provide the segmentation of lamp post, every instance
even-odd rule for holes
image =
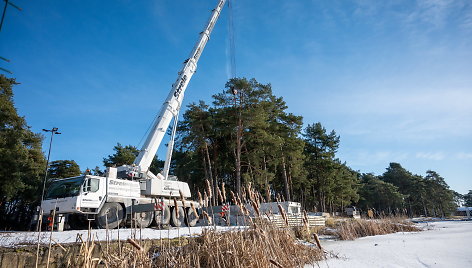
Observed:
[[[45,132],[51,132],[49,147],[47,161],[45,169],[45,174],[43,182],[43,187],[42,192],[41,203],[44,199],[44,195],[46,182],[48,174],[48,169],[50,157],[51,150],[54,134],[62,134],[59,132],[57,127],[53,127],[53,128],[49,130],[47,129],[41,129]],[[42,207],[41,208],[42,210]]]
[[[45,169],[45,174],[44,178],[43,185],[41,200],[38,217],[39,217],[39,222],[37,225],[38,237],[38,241],[39,241],[41,233],[41,229],[43,214],[42,206],[42,202],[44,198],[45,187],[48,174],[48,169],[49,163],[52,144],[54,134],[62,134],[59,132],[57,127],[53,127],[53,128],[49,130],[47,129],[42,129],[42,131],[51,133],[49,146],[48,153],[47,161]],[[38,243],[37,245],[37,249],[35,267],[38,268],[39,252],[40,244]]]

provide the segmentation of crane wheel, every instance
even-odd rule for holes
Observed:
[[[159,210],[155,211],[154,218],[157,225],[158,226],[168,226],[170,222],[171,218],[171,211],[169,207],[165,204],[163,204],[162,210]]]
[[[154,212],[152,211],[146,211],[144,212],[137,213],[136,212],[135,217],[136,226],[140,228],[146,228],[150,226],[154,218]]]
[[[99,212],[96,216],[96,221],[97,227],[103,229],[107,228],[112,229],[117,228],[122,222],[125,216],[124,210],[120,203],[105,203],[102,207]]]
[[[186,211],[187,211],[186,220],[186,225],[190,227],[194,227],[198,221],[199,219],[197,214],[195,214],[194,210],[190,208],[187,208]]]
[[[186,217],[184,209],[180,205],[178,208],[178,218],[175,211],[176,210],[175,207],[172,208],[171,213],[171,220],[170,222],[173,227],[179,227],[185,224],[185,219]]]

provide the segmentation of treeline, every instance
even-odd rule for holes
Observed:
[[[361,174],[361,184],[359,189],[359,193],[361,197],[358,203],[361,208],[372,208],[387,214],[402,212],[410,216],[421,215],[437,217],[444,217],[451,214],[461,202],[462,196],[451,190],[443,178],[435,171],[428,170],[425,177],[413,174],[405,169],[399,163],[391,163],[385,173],[379,177],[372,174]]]
[[[362,174],[352,169],[335,155],[339,149],[340,137],[334,130],[328,131],[319,123],[309,123],[303,129],[302,117],[288,112],[286,104],[282,97],[278,97],[273,94],[270,84],[262,84],[253,79],[238,78],[229,80],[224,91],[213,96],[213,101],[211,105],[201,101],[189,105],[179,125],[179,136],[173,161],[174,172],[178,177],[191,183],[195,191],[203,189],[204,185],[202,178],[208,179],[214,186],[224,183],[236,192],[241,192],[241,186],[250,183],[268,200],[282,199],[302,202],[303,207],[310,211],[341,211],[346,205],[356,205],[362,209],[372,208],[383,214],[404,213],[411,216],[416,215],[441,216],[450,214],[455,208],[460,195],[451,190],[442,177],[434,171],[427,171],[425,177],[414,175],[396,163],[391,163],[384,175]]]
[[[274,95],[270,84],[262,84],[253,79],[249,80],[242,78],[228,80],[224,92],[214,95],[211,105],[201,101],[188,106],[178,127],[178,135],[171,167],[171,172],[190,184],[194,192],[204,189],[204,180],[208,179],[214,187],[223,183],[232,191],[239,192],[250,182],[266,200],[284,199],[301,202],[304,208],[310,211],[341,211],[344,206],[355,205],[363,209],[373,208],[380,213],[405,213],[412,215],[442,216],[451,212],[459,200],[471,200],[471,193],[462,196],[450,190],[444,179],[434,171],[428,171],[425,176],[414,175],[396,163],[391,163],[383,175],[362,174],[352,169],[337,157],[340,138],[334,130],[328,131],[319,123],[309,123],[303,128],[302,117],[288,112],[284,99]],[[43,136],[30,130],[24,117],[19,116],[13,103],[13,87],[17,82],[0,74],[0,228],[28,228],[29,220],[40,200],[47,161],[41,149]],[[131,164],[139,151],[134,146],[117,144],[113,149],[114,153],[102,159],[104,166]],[[48,169],[48,179],[70,177],[84,173],[74,160],[58,160],[50,163]],[[156,173],[163,167],[163,162],[156,159],[152,162],[151,171]],[[104,170],[96,166],[90,173],[100,175]]]

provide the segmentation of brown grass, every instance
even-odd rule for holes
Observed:
[[[297,242],[293,233],[286,229],[282,229],[269,225],[255,225],[248,229],[236,231],[219,232],[209,229],[203,233],[203,235],[190,241],[187,245],[181,247],[161,248],[154,249],[160,255],[153,262],[153,266],[162,267],[274,267],[276,262],[281,267],[302,267],[307,264],[310,264],[322,259],[323,255],[322,251],[314,247],[303,245]]]
[[[360,237],[388,234],[398,232],[416,232],[421,230],[412,223],[405,220],[406,219],[395,217],[390,218],[386,218],[373,220],[357,219],[351,219],[343,221],[338,221],[335,227],[337,231],[335,232],[341,240],[353,240]]]

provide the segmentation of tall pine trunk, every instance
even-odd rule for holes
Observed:
[[[286,168],[285,157],[286,156],[282,155],[282,167],[283,171],[282,173],[284,181],[285,196],[287,201],[291,201],[290,191],[289,189],[289,185]]]
[[[236,191],[238,195],[241,195],[241,155],[242,147],[241,143],[242,137],[242,113],[241,108],[242,110],[241,104],[241,100],[240,102],[238,114],[238,122],[236,140],[235,159],[236,179]],[[236,103],[236,98],[235,101]]]
[[[214,179],[212,172],[212,166],[207,142],[204,143],[204,148],[206,160],[208,165],[208,171],[209,179],[211,183],[213,186],[213,193],[216,193],[216,191],[215,191],[217,183],[216,178]],[[213,204],[215,205],[216,203],[216,196],[217,195],[213,194],[212,199]]]
[[[268,181],[267,168],[267,164],[265,155],[263,156],[263,160],[265,179],[265,186],[266,198],[267,202],[271,202],[270,189],[270,187]]]

